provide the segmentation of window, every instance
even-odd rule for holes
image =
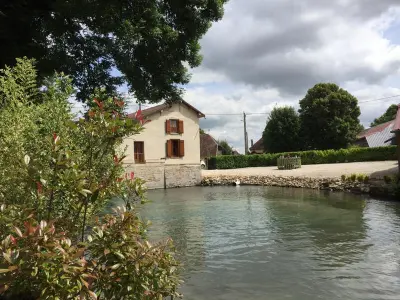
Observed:
[[[178,133],[178,123],[179,121],[174,119],[173,120],[169,120],[170,122],[170,132],[173,133]]]
[[[184,142],[183,140],[173,139],[167,141],[167,148],[166,150],[168,159],[169,158],[173,158],[184,157]]]
[[[179,151],[180,141],[178,140],[171,140],[172,144],[172,157],[179,157],[180,153]]]
[[[166,120],[166,133],[169,134],[182,134],[184,131],[183,126],[183,122],[182,120],[174,119],[168,119],[170,120]]]
[[[140,141],[134,141],[134,157],[135,163],[145,163],[144,150],[144,142]]]

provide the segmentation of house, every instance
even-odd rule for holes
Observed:
[[[200,159],[204,159],[216,156],[222,154],[222,148],[218,143],[211,135],[205,133],[200,135]]]
[[[362,131],[358,136],[354,144],[360,147],[375,147],[386,146],[395,144],[394,133],[392,132],[395,124],[395,120],[393,120],[388,122],[372,127]]]
[[[134,172],[136,176],[145,180],[146,184],[149,189],[187,186],[192,186],[201,183],[199,118],[205,117],[205,115],[185,101],[181,100],[172,104],[162,104],[141,111],[143,117],[148,121],[143,132],[125,139],[123,145],[125,148],[126,157],[124,161],[127,172]],[[128,114],[128,118],[134,118],[136,114]]]
[[[251,140],[251,147],[249,148],[250,152],[250,154],[261,154],[265,153],[263,140],[262,136],[257,142],[253,144],[253,140]]]
[[[393,139],[395,142],[397,146],[398,165],[399,171],[399,176],[400,174],[400,105],[399,103],[398,108],[396,118],[395,118],[391,133],[395,134],[395,138]]]

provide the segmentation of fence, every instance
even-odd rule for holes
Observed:
[[[301,158],[299,157],[280,157],[277,159],[277,163],[278,169],[283,170],[288,170],[292,169],[301,168]]]

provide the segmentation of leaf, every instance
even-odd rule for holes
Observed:
[[[24,236],[23,235],[21,231],[18,227],[15,226],[14,229],[18,236],[20,237]]]
[[[104,255],[106,255],[110,253],[110,250],[109,249],[105,249],[104,251]]]
[[[47,226],[47,222],[43,220],[40,222],[40,227],[42,230]]]
[[[30,157],[27,155],[24,156],[24,161],[26,165],[28,165],[30,161]]]
[[[92,291],[90,291],[88,292],[90,296],[94,299],[97,299],[97,295]]]
[[[119,268],[120,266],[120,264],[116,264],[112,266],[111,269],[114,270]]]
[[[8,267],[9,271],[13,271],[19,268],[17,267],[19,266],[10,266]]]

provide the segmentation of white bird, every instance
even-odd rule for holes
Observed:
[[[235,182],[235,185],[238,186],[240,185],[240,181],[238,178]]]

